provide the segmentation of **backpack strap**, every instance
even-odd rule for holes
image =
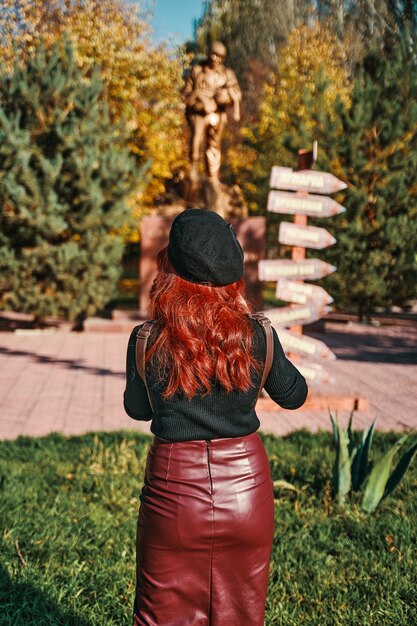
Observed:
[[[146,378],[145,360],[148,337],[150,335],[153,324],[153,320],[148,320],[143,325],[141,329],[137,332],[135,352],[136,360],[136,367],[139,375],[145,386],[147,393],[150,406],[153,414],[153,407],[149,390]]]
[[[271,323],[270,319],[266,317],[263,313],[255,313],[250,316],[257,321],[263,328],[266,338],[266,355],[262,379],[259,389],[257,399],[258,399],[264,386],[272,366],[274,349],[273,336],[272,330]]]
[[[141,329],[137,332],[135,352],[136,358],[136,365],[138,373],[145,386],[147,392],[149,403],[153,413],[153,407],[149,390],[146,378],[145,360],[147,343],[153,324],[153,320],[148,320],[143,325]],[[266,316],[261,313],[257,313],[250,315],[263,327],[266,337],[266,355],[262,379],[259,389],[257,399],[258,399],[264,386],[272,366],[274,349],[271,322]]]

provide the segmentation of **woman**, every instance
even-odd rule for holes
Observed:
[[[231,226],[215,213],[198,209],[188,209],[176,217],[171,228],[168,246],[157,255],[158,272],[151,291],[150,317],[154,320],[146,351],[145,383],[138,374],[135,355],[137,327],[131,332],[127,352],[127,382],[124,397],[125,410],[134,419],[151,421],[151,431],[154,435],[148,454],[137,527],[137,562],[134,625],[142,626],[263,626],[268,583],[269,564],[274,532],[274,507],[273,488],[268,457],[257,431],[260,425],[255,409],[266,356],[266,339],[262,326],[250,316],[250,309],[244,297],[243,252]],[[308,393],[305,380],[284,354],[277,335],[273,329],[273,362],[264,386],[271,398],[284,408],[295,409],[303,404]]]

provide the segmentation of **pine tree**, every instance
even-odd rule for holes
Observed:
[[[38,321],[48,315],[62,316],[70,320],[80,320],[100,309],[112,298],[121,269],[121,260],[124,245],[121,236],[116,233],[131,220],[128,199],[140,176],[137,166],[125,147],[123,124],[112,125],[103,93],[103,85],[98,65],[87,75],[76,64],[72,45],[67,41],[64,46],[57,45],[48,50],[42,43],[25,62],[16,58],[12,72],[2,71],[0,83],[0,308],[33,313]]]
[[[322,252],[321,257],[337,266],[338,271],[326,279],[327,288],[332,294],[338,306],[357,307],[361,317],[368,315],[378,306],[404,305],[408,299],[416,296],[417,274],[417,186],[415,180],[417,165],[417,93],[416,44],[406,33],[395,48],[385,57],[379,52],[370,52],[365,58],[355,83],[350,108],[338,101],[333,119],[324,112],[320,115],[314,112],[314,103],[310,103],[310,112],[316,123],[315,137],[319,140],[319,159],[316,168],[331,172],[349,184],[345,197],[339,198],[347,209],[345,213],[325,224],[337,239],[337,245]]]

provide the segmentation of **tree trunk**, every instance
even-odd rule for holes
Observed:
[[[86,319],[87,316],[85,312],[81,312],[75,318],[73,326],[71,330],[73,332],[83,332],[84,330],[84,323]]]

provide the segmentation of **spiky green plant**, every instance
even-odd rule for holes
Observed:
[[[364,491],[361,502],[361,509],[368,513],[374,512],[380,502],[390,494],[399,483],[417,452],[417,442],[412,445],[401,457],[395,469],[391,472],[393,461],[396,454],[413,431],[405,434],[373,465],[369,460],[369,454],[376,422],[376,417],[369,427],[363,432],[361,442],[356,446],[353,434],[352,425],[354,411],[351,412],[346,430],[340,426],[337,417],[329,411],[332,424],[336,452],[333,475],[333,492],[338,504],[344,504],[348,495],[360,491],[364,485]]]

